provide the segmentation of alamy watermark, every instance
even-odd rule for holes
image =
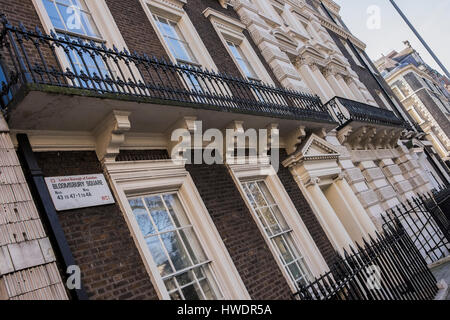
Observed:
[[[66,281],[66,287],[70,290],[80,290],[81,288],[81,270],[79,266],[77,265],[72,265],[67,267],[66,273],[69,275]]]
[[[381,29],[381,8],[376,5],[372,5],[367,8],[366,14],[367,12],[368,18],[366,24],[367,28],[370,30],[377,30]]]
[[[269,160],[276,173],[279,168],[279,130],[275,128],[267,129],[249,129],[245,130],[241,127],[223,130],[211,128],[203,132],[203,125],[202,121],[195,121],[193,130],[180,128],[173,131],[171,137],[171,142],[175,144],[171,151],[171,159],[178,159],[183,158],[189,164],[205,164],[209,165],[218,164],[238,164],[257,163],[261,160]]]
[[[382,289],[381,282],[382,277],[381,276],[381,268],[375,265],[372,265],[366,268],[366,272],[369,276],[366,282],[366,285],[369,290],[380,290]]]

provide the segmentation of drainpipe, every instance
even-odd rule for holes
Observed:
[[[18,153],[21,159],[22,164],[29,186],[47,232],[48,232],[57,257],[63,272],[70,266],[75,266],[76,264],[62,228],[55,208],[45,182],[41,168],[39,167],[28,138],[27,134],[17,134],[18,148]],[[69,290],[72,297],[76,300],[88,300],[88,297],[82,285],[80,289]]]

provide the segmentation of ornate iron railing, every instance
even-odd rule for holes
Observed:
[[[204,69],[186,64],[176,64],[147,55],[107,48],[104,43],[97,43],[66,35],[51,33],[51,35],[44,34],[37,28],[33,31],[28,30],[21,24],[17,27],[11,25],[3,14],[1,18],[3,26],[0,36],[0,52],[3,68],[8,70],[5,82],[1,84],[1,106],[5,110],[10,99],[5,99],[15,88],[24,83],[32,83],[88,90],[97,94],[126,95],[141,98],[148,98],[200,106],[214,110],[256,114],[282,118],[315,120],[322,122],[334,123],[332,117],[317,96],[299,92]]]
[[[330,271],[306,286],[301,286],[299,291],[296,295],[302,300],[433,300],[438,290],[436,279],[428,268],[427,264],[400,223],[391,224],[376,240],[371,238],[369,243],[365,241],[363,246],[357,245],[357,248],[352,248],[349,252],[345,251],[344,257],[339,257],[335,263],[330,266]]]
[[[432,263],[444,258],[450,254],[450,221],[441,209],[433,196],[425,194],[407,200],[406,202],[388,211],[382,216],[385,226],[394,223],[398,220],[401,224],[427,263]]]
[[[328,107],[336,121],[342,126],[352,121],[364,122],[369,123],[392,126],[401,126],[405,127],[406,123],[398,118],[392,111],[383,109],[359,102],[339,97],[335,97],[324,105]]]

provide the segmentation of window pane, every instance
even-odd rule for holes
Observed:
[[[83,35],[85,35],[81,25],[81,13],[79,9],[75,7],[68,7],[64,5],[58,4],[57,5],[57,6],[64,22],[65,22],[66,26],[65,30]]]
[[[166,37],[170,37],[178,39],[178,35],[173,26],[169,24],[169,23],[166,19],[159,17],[155,17],[158,27],[163,35]]]
[[[61,29],[65,29],[65,27],[61,20],[54,3],[53,2],[53,1],[48,0],[44,0],[43,2],[50,19],[55,29],[56,28]]]
[[[174,227],[164,205],[164,204],[160,196],[145,198],[145,201],[148,208],[150,210],[153,221],[157,228],[159,232],[169,231],[174,229]]]
[[[180,230],[180,235],[188,251],[190,256],[195,264],[198,264],[206,261],[207,259],[205,254],[192,228],[186,228],[188,229]]]
[[[296,263],[293,263],[288,266],[289,270],[290,271],[294,281],[296,281],[298,279],[302,278],[302,274],[299,267]]]
[[[265,208],[258,210],[261,214],[263,218],[264,218],[268,225],[271,230],[272,234],[277,234],[281,232],[281,230],[276,221],[272,213],[269,208]]]
[[[285,264],[287,264],[293,261],[295,259],[294,258],[288,248],[286,243],[282,237],[277,237],[273,239],[273,240]]]
[[[268,205],[258,187],[256,183],[249,183],[248,188],[255,200],[255,205],[257,205],[259,207],[264,207]]]
[[[171,216],[175,223],[176,227],[186,226],[190,225],[190,223],[181,204],[181,203],[176,195],[172,194],[168,194],[170,195],[164,195],[163,198],[169,210]]]
[[[3,82],[6,86],[8,82],[5,74],[2,67],[0,65],[0,88],[1,88],[3,84]],[[2,99],[3,99],[3,103],[6,105],[12,98],[12,94],[10,90]]]
[[[159,271],[161,276],[166,276],[174,272],[174,271],[170,265],[168,258],[159,240],[158,236],[154,236],[147,239],[146,238],[147,245],[150,251]]]
[[[75,33],[81,36],[88,36],[100,38],[101,36],[92,16],[84,0],[43,0],[44,5],[52,23],[54,28]]]
[[[133,200],[129,200],[129,202],[135,216],[139,226],[145,238],[146,237],[156,232],[145,207],[141,199],[135,199]]]
[[[187,253],[182,244],[176,232],[170,232],[161,235],[162,240],[168,253],[173,264],[176,270],[177,271],[182,270],[191,266],[192,265],[188,257]]]
[[[237,49],[233,43],[229,42],[227,42],[228,45],[234,56],[234,57],[239,58],[240,58],[239,51],[238,53]]]
[[[195,277],[192,271],[191,271],[184,273],[176,277],[177,283],[178,281],[179,286],[185,286],[192,283],[196,281],[195,278]]]
[[[189,62],[195,62],[190,55],[186,49],[184,44],[180,41],[175,39],[169,38],[165,38],[171,52],[177,60],[181,60]]]
[[[171,279],[165,280],[164,282],[168,291],[170,292],[176,290],[177,288],[177,287],[175,283],[173,278]]]
[[[95,24],[91,15],[86,13],[82,13],[81,16],[81,20],[86,31],[86,35],[94,37],[100,37],[100,34]]]
[[[177,290],[176,292],[175,292],[171,294],[170,295],[171,299],[174,300],[183,300],[182,296],[181,295]]]
[[[197,284],[193,284],[182,289],[183,294],[186,300],[203,300],[203,297],[199,289]]]

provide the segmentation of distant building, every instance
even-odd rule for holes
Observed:
[[[406,48],[400,52],[394,51],[376,61],[375,65],[381,73],[405,108],[415,121],[417,122],[427,135],[427,139],[431,142],[434,148],[448,165],[450,158],[450,123],[449,119],[450,113],[450,80],[426,64],[417,51],[412,47],[408,41],[405,41]]]

